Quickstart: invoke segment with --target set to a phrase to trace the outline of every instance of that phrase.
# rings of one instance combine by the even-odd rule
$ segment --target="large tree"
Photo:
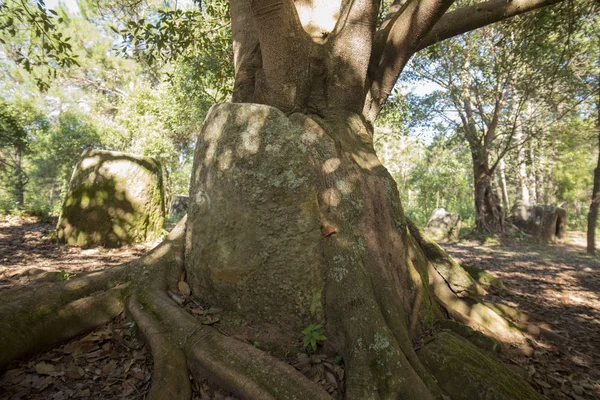
[[[286,364],[257,349],[198,322],[174,301],[173,291],[190,292],[201,298],[217,299],[256,324],[275,323],[284,335],[310,318],[326,324],[326,349],[344,357],[346,399],[520,398],[539,398],[518,376],[459,336],[436,328],[440,323],[484,347],[487,341],[450,318],[487,334],[511,340],[520,335],[491,307],[476,300],[481,290],[462,268],[426,237],[404,216],[395,183],[378,159],[372,144],[374,122],[408,60],[417,51],[442,40],[555,2],[559,0],[493,0],[448,12],[453,0],[419,0],[395,1],[381,13],[381,1],[231,0],[235,77],[233,101],[268,105],[220,105],[209,114],[197,147],[189,217],[180,222],[163,243],[143,259],[123,267],[48,286],[34,292],[5,292],[0,300],[0,368],[16,357],[51,345],[105,322],[126,308],[147,339],[155,359],[151,399],[191,397],[188,369],[202,379],[208,378],[246,399],[330,399],[323,389]],[[258,280],[251,276],[241,279],[235,270],[209,270],[219,259],[229,264],[259,263]],[[309,311],[272,294],[281,290],[293,300],[309,298]],[[222,207],[239,195],[244,204],[243,212]],[[260,186],[261,182],[273,190],[271,198]],[[247,130],[232,136],[231,131],[241,127]],[[430,332],[434,340],[419,340]],[[211,206],[218,199],[222,208]]]

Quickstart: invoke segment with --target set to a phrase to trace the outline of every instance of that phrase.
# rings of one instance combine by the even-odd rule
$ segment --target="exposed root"
[[[155,361],[155,371],[159,376],[159,382],[152,385],[151,398],[159,399],[172,383],[172,379],[177,381],[187,379],[187,368],[181,368],[181,361],[185,358],[190,369],[199,380],[208,379],[243,398],[254,399],[330,399],[329,395],[319,386],[310,381],[292,367],[251,346],[230,337],[225,336],[212,327],[199,324],[197,320],[181,308],[162,291],[153,289],[144,291],[144,297],[130,306],[134,319],[142,325],[142,332],[150,343]],[[168,341],[168,347],[175,350],[177,355],[161,353],[165,350],[159,344]]]
[[[524,336],[515,325],[480,300],[478,295],[483,293],[483,289],[472,279],[468,273],[449,256],[435,243],[422,234],[412,221],[407,220],[410,235],[414,238],[427,260],[427,265],[430,287],[437,301],[447,312],[450,317],[466,325],[475,330],[497,339],[501,342],[524,342]]]
[[[123,311],[126,297],[131,289],[131,281],[160,259],[167,259],[173,245],[174,236],[170,235],[165,241],[139,260],[100,272],[90,273],[72,280],[46,284],[29,291],[19,290],[4,291],[0,296],[0,359],[0,372],[11,361],[29,354],[47,349],[61,342],[105,324]],[[178,225],[180,233],[184,228],[185,220]]]
[[[448,332],[440,332],[435,339],[419,350],[419,356],[436,377],[443,390],[454,400],[488,399],[493,400],[540,400],[541,396],[530,387],[523,379],[510,369],[503,366],[501,362],[491,355],[478,349],[465,339]]]
[[[146,339],[152,353],[154,363],[152,385],[149,395],[149,400],[159,400],[171,398],[178,399],[187,399],[191,398],[192,392],[191,386],[188,376],[188,371],[185,354],[181,348],[176,345],[171,336],[169,330],[161,327],[159,320],[149,312],[143,309],[136,296],[132,296],[127,306],[127,310],[136,322],[143,335]]]
[[[9,309],[10,304],[3,305],[0,309],[0,315],[5,316],[0,323],[0,370],[4,369],[9,362],[23,356],[50,348],[60,342],[88,331],[111,320],[123,311],[122,294],[127,285],[123,285],[110,290],[72,301],[57,308],[39,305],[32,310],[14,309]]]

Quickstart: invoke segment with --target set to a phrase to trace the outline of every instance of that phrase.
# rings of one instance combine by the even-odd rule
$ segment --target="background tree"
[[[504,214],[498,202],[508,194],[502,187],[498,193],[492,189],[496,170],[509,151],[517,148],[520,186],[520,204],[526,206],[535,201],[535,177],[528,178],[525,162],[525,151],[534,149],[530,144],[577,103],[576,95],[578,88],[572,65],[577,52],[570,48],[569,33],[582,27],[567,23],[568,31],[561,35],[547,35],[544,28],[558,25],[559,18],[574,18],[570,15],[543,12],[534,20],[525,16],[515,23],[488,27],[430,47],[412,61],[412,79],[431,81],[440,87],[419,104],[443,119],[444,128],[464,138],[471,150],[474,182],[476,229],[480,232],[495,232],[503,229]],[[548,61],[553,53],[560,58],[561,69]],[[531,24],[538,25],[539,29],[531,31]],[[432,122],[426,119],[425,124]]]

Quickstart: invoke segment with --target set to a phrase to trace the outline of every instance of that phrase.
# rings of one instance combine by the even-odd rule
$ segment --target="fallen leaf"
[[[216,323],[221,319],[217,316],[209,316],[203,319],[202,319],[201,323],[204,325],[211,325]]]
[[[181,306],[182,305],[186,302],[185,301],[182,297],[175,293],[171,291],[166,292],[168,293],[169,297],[179,305]]]
[[[116,362],[114,361],[112,361],[108,363],[102,368],[102,374],[105,375],[109,375],[117,366]]]
[[[40,362],[35,366],[35,370],[38,374],[43,375],[50,375],[56,372],[55,367],[52,365],[44,362]]]
[[[181,294],[185,296],[190,296],[191,294],[191,289],[189,285],[184,281],[180,281],[178,284],[178,288]]]
[[[322,225],[322,231],[323,237],[327,237],[333,234],[334,233],[336,233],[336,229],[332,226],[328,225]]]
[[[74,364],[70,364],[67,370],[67,376],[73,379],[81,379],[84,375],[85,374],[82,368]]]

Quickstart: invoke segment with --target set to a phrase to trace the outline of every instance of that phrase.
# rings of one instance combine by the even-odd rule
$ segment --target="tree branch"
[[[330,101],[330,106],[356,112],[361,112],[361,108],[355,109],[356,105],[361,106],[367,79],[367,74],[372,48],[372,43],[380,0],[343,0],[339,18],[330,39],[332,59],[330,63],[332,69],[329,75],[334,77],[328,81],[328,93]]]
[[[410,0],[399,9],[392,19],[386,24],[384,29],[379,31],[373,41],[373,50],[369,67],[369,74],[370,84],[367,90],[367,96],[363,113],[370,121],[374,121],[379,112],[385,103],[399,75],[412,55],[416,50],[416,46],[442,16],[455,0]]]
[[[482,27],[494,23],[540,8],[558,3],[564,0],[491,0],[486,2],[458,9],[443,16],[434,27],[420,43],[417,49],[417,51],[444,40]]]
[[[257,84],[262,92],[263,99],[257,99],[274,106],[283,111],[292,111],[296,105],[297,100],[303,96],[306,90],[303,86],[307,84],[308,65],[311,39],[302,27],[293,0],[252,0],[250,4],[253,17],[254,27],[259,42],[262,59],[262,73],[264,77]]]

